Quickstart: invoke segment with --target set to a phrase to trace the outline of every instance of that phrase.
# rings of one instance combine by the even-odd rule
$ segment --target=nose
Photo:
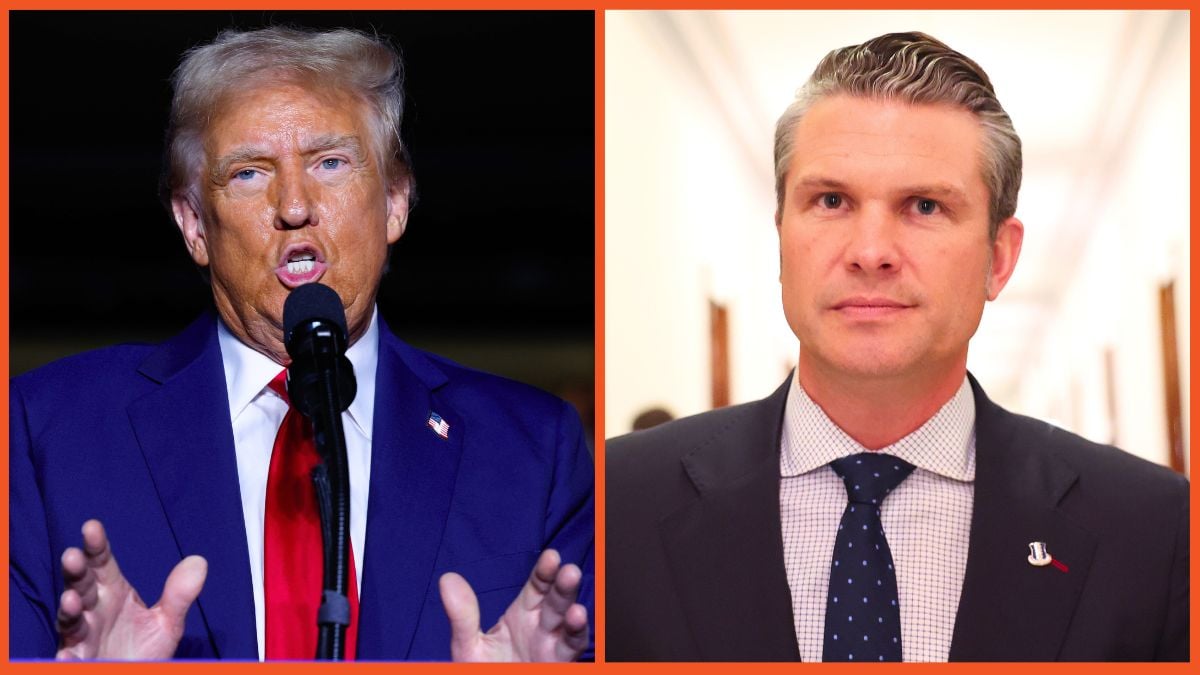
[[[277,229],[293,229],[317,224],[317,212],[314,201],[315,188],[309,183],[310,177],[300,168],[282,167],[276,177],[276,214],[275,225]]]
[[[893,273],[899,270],[901,257],[898,246],[901,224],[896,216],[881,212],[873,212],[865,208],[853,223],[849,224],[850,231],[844,253],[845,265],[850,271],[869,274],[886,273]]]

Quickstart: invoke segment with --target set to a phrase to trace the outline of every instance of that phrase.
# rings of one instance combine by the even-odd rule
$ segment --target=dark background
[[[224,27],[248,29],[274,24],[357,28],[389,37],[403,55],[406,68],[406,101],[402,135],[414,161],[418,200],[379,293],[380,311],[403,340],[470,365],[542,386],[590,409],[594,362],[594,17],[593,12],[23,12],[10,14],[11,375],[68,354],[121,341],[158,341],[176,333],[212,302],[210,292],[187,255],[178,231],[155,192],[170,97],[169,78],[185,49],[210,41]]]

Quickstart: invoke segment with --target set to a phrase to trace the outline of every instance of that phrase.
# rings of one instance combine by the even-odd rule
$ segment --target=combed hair
[[[998,101],[988,76],[978,64],[935,38],[920,32],[885,34],[863,43],[834,50],[827,54],[777,122],[775,136],[775,174],[777,201],[776,221],[782,218],[787,170],[794,148],[794,129],[813,104],[824,97],[841,94],[859,97],[902,101],[914,104],[950,104],[974,113],[984,131],[982,173],[989,192],[989,236],[994,240],[1000,223],[1015,214],[1022,173],[1021,144],[1011,120]]]
[[[317,89],[327,87],[351,93],[365,104],[375,157],[388,184],[407,181],[412,204],[412,179],[407,152],[400,135],[403,107],[403,63],[398,53],[385,39],[349,29],[319,31],[279,26],[245,32],[231,29],[222,31],[212,43],[189,49],[172,77],[173,95],[160,193],[169,210],[171,196],[183,193],[197,199],[198,182],[204,167],[204,134],[225,97],[265,84],[290,82]]]

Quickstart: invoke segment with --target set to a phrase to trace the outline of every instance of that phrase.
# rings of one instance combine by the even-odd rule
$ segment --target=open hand
[[[167,578],[160,601],[149,609],[122,574],[113,555],[102,524],[96,520],[89,520],[82,526],[84,549],[71,547],[63,553],[62,562],[65,589],[60,598],[57,626],[60,637],[57,658],[61,660],[95,659],[142,660],[168,659],[173,655],[183,632],[185,614],[199,594],[207,575],[207,562],[201,556],[190,556],[178,563]]]
[[[451,656],[454,661],[569,661],[577,658],[589,643],[589,627],[586,607],[575,602],[582,577],[581,569],[572,563],[561,567],[559,553],[549,548],[538,559],[525,586],[494,627],[486,633],[480,632],[480,611],[475,594],[465,579],[456,573],[446,573],[438,580],[441,597],[451,625]]]

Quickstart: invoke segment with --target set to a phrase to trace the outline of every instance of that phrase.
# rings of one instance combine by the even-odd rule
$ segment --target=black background
[[[109,12],[13,12],[10,25],[11,369],[13,374],[66,354],[121,340],[155,341],[175,333],[211,303],[210,292],[186,254],[180,235],[155,194],[170,96],[169,79],[184,49],[210,41],[224,27],[248,29],[274,24],[357,28],[389,37],[405,57],[406,101],[402,135],[413,157],[418,197],[405,234],[395,248],[379,296],[381,312],[401,338],[467,363],[555,389],[591,384],[593,363],[594,271],[594,16],[592,12]]]

